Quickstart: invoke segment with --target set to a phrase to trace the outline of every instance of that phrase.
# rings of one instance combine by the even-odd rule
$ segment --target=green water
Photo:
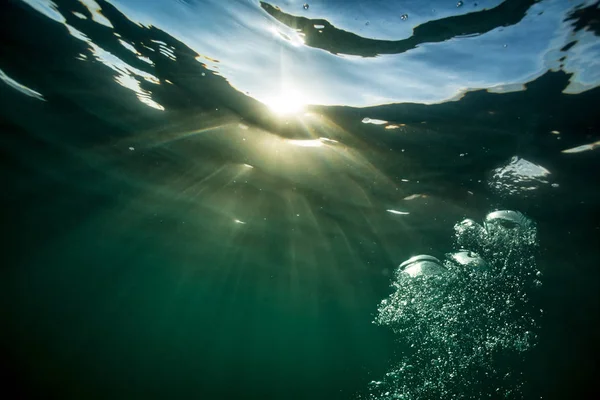
[[[529,304],[542,311],[536,326],[536,344],[525,355],[518,381],[525,399],[590,398],[596,371],[599,300],[598,294],[598,170],[600,163],[597,150],[567,155],[560,151],[598,140],[598,88],[571,95],[562,93],[572,75],[562,71],[548,71],[527,84],[527,90],[501,94],[474,89],[459,100],[430,105],[403,103],[361,108],[341,106],[308,106],[315,117],[277,117],[255,99],[232,88],[226,79],[195,60],[197,54],[185,44],[157,27],[139,27],[108,3],[100,2],[106,15],[124,39],[154,47],[152,39],[173,45],[176,62],[152,56],[161,85],[141,81],[165,112],[144,105],[133,91],[115,82],[116,72],[98,61],[77,61],[79,53],[94,59],[90,45],[70,35],[63,24],[53,21],[20,1],[12,0],[0,6],[0,69],[12,79],[43,95],[43,100],[0,81],[0,159],[2,250],[0,273],[0,355],[5,389],[10,398],[110,399],[188,398],[209,399],[338,399],[369,398],[369,385],[394,370],[410,349],[404,338],[388,327],[375,324],[380,303],[390,295],[397,265],[415,254],[431,254],[440,258],[454,249],[454,225],[467,217],[480,221],[493,209],[518,209],[534,221],[537,228],[536,267],[543,273],[542,286],[527,292]],[[552,173],[535,191],[508,196],[494,191],[488,183],[492,170],[506,164],[515,154],[545,167]],[[118,45],[115,35],[89,20],[78,21],[69,11],[81,10],[78,2],[56,1],[59,11],[97,44],[139,68],[142,63]],[[405,124],[397,131],[362,122],[364,117]],[[482,393],[489,393],[485,381],[478,381]]]

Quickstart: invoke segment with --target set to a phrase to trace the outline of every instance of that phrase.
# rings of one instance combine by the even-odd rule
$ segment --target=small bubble
[[[463,6],[464,2],[463,4],[463,1],[458,1],[456,5],[456,7],[460,7]]]
[[[369,21],[366,21],[365,25],[368,25],[366,26],[370,25],[370,22]]]
[[[507,44],[504,44],[503,47],[506,48],[507,48]]]
[[[534,282],[534,286],[538,288],[542,286],[542,282],[539,280],[535,280]]]
[[[559,186],[559,184],[557,183],[553,183],[551,186],[554,188],[558,188]]]
[[[309,4],[308,3],[304,3],[303,5],[303,9],[306,10],[310,9],[309,8]]]
[[[408,14],[405,14],[401,15],[401,20],[406,21],[408,18]]]

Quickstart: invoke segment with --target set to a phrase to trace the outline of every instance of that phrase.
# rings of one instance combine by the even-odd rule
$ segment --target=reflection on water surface
[[[598,310],[597,187],[599,124],[597,114],[599,73],[598,1],[359,1],[73,0],[11,0],[0,5],[0,140],[5,267],[0,278],[3,324],[0,342],[10,387],[26,398],[340,398],[497,398],[582,398],[593,378],[591,356]],[[429,255],[430,267],[443,272],[443,280],[417,278],[403,281],[401,262],[419,254]],[[524,251],[516,241],[534,227],[538,238]],[[463,267],[485,265],[475,272]]]

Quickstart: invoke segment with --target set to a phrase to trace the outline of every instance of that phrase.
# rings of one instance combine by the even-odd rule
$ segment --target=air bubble
[[[304,3],[303,5],[303,9],[306,10],[310,9],[309,8],[309,4],[308,3]]]
[[[371,398],[379,400],[397,399],[414,400],[426,398],[453,398],[452,393],[460,393],[463,399],[498,398],[521,398],[522,383],[502,378],[507,376],[522,375],[519,369],[523,354],[534,346],[536,340],[537,318],[543,311],[535,308],[528,297],[533,276],[540,278],[531,250],[535,239],[535,225],[520,212],[501,210],[488,214],[485,227],[469,219],[455,225],[457,240],[471,245],[447,255],[443,262],[430,255],[415,256],[401,264],[392,283],[393,293],[379,305],[375,323],[389,327],[410,350],[406,351],[376,387],[371,388]],[[493,362],[489,355],[500,351],[511,359],[507,366]],[[476,382],[483,376],[503,383],[488,389],[483,388]],[[488,273],[478,273],[475,267],[489,265]],[[537,279],[532,283],[539,287],[542,283]]]
[[[405,14],[401,15],[401,20],[406,21],[408,18],[408,14]]]
[[[458,1],[456,5],[457,8],[463,6],[464,2],[463,4],[463,1]]]
[[[435,275],[444,273],[446,270],[438,259],[432,256],[426,255],[420,255],[411,258],[400,265],[399,269],[402,273],[411,277]]]
[[[461,266],[470,268],[476,271],[485,271],[489,270],[489,266],[487,262],[476,253],[466,250],[462,250],[451,255],[451,259],[456,263]]]
[[[484,225],[488,232],[494,227],[499,225],[507,228],[518,227],[526,227],[531,223],[522,213],[514,211],[508,210],[500,210],[487,214]]]

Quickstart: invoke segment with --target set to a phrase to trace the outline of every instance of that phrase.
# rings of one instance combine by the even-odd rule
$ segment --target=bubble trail
[[[446,255],[443,261],[424,255],[414,257],[401,264],[395,273],[391,295],[380,303],[374,323],[391,328],[405,348],[400,359],[382,379],[371,382],[369,399],[496,399],[501,398],[522,399],[524,381],[522,369],[526,353],[535,345],[539,311],[532,306],[528,294],[537,287],[541,274],[536,268],[534,255],[537,247],[536,228],[532,221],[519,212],[502,210],[489,213],[483,225],[468,219],[455,225],[455,244],[457,251]]]

